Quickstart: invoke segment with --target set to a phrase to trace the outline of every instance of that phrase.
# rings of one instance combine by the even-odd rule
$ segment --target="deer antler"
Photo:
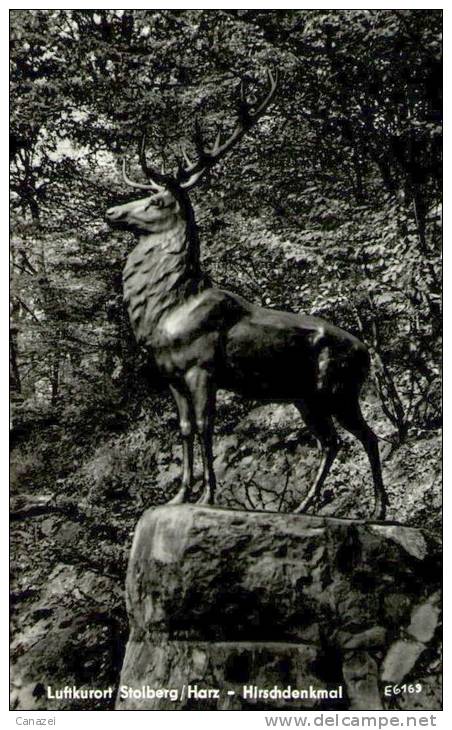
[[[191,161],[185,149],[181,146],[182,159],[177,176],[177,181],[180,187],[187,190],[193,187],[205,171],[209,169],[231,149],[256,122],[264,113],[272,101],[278,85],[278,73],[266,70],[270,88],[266,96],[255,109],[246,101],[244,80],[240,86],[239,119],[234,130],[227,140],[221,143],[222,131],[218,130],[214,143],[210,148],[206,148],[198,120],[195,121],[195,142],[198,158],[195,162]]]
[[[191,161],[185,148],[181,144],[181,153],[182,157],[179,168],[174,177],[165,173],[163,166],[161,172],[149,165],[146,156],[146,134],[142,135],[139,151],[139,157],[142,170],[149,182],[145,184],[134,182],[127,176],[125,159],[123,163],[123,179],[129,186],[140,189],[159,193],[164,191],[169,185],[176,186],[188,190],[196,184],[205,171],[211,168],[234,146],[265,112],[272,101],[278,85],[278,73],[267,69],[267,75],[269,83],[269,92],[253,111],[253,106],[246,101],[244,80],[240,83],[239,119],[231,135],[223,143],[221,142],[222,132],[220,128],[211,147],[206,147],[198,119],[195,120],[195,145],[197,153],[196,161]]]
[[[149,165],[146,158],[146,136],[144,132],[140,143],[139,154],[140,164],[144,174],[149,182],[146,184],[140,183],[133,181],[127,176],[126,169],[126,161],[124,158],[122,169],[124,182],[131,187],[148,191],[158,192],[162,192],[165,190],[169,177],[165,174],[163,166],[161,172]]]
[[[149,191],[153,191],[158,192],[160,189],[160,187],[153,183],[144,184],[140,183],[134,181],[129,178],[126,172],[126,161],[127,160],[123,159],[122,170],[123,178],[127,185],[134,188]]]

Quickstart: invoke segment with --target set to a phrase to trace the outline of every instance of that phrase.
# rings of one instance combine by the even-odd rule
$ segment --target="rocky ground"
[[[158,428],[145,414],[119,433],[104,432],[81,443],[54,428],[37,430],[33,438],[18,443],[12,454],[12,512],[11,533],[12,577],[12,707],[18,709],[44,708],[63,709],[113,709],[114,700],[48,700],[46,685],[113,686],[117,684],[128,633],[124,602],[124,584],[128,553],[136,521],[146,507],[164,503],[176,488],[181,458],[174,415],[166,399],[157,399],[152,404],[158,417]],[[319,461],[315,443],[303,428],[296,411],[290,406],[258,406],[248,409],[229,395],[220,399],[215,447],[216,467],[219,483],[218,503],[235,509],[281,511],[290,511],[299,503]],[[390,501],[388,519],[423,529],[436,538],[440,535],[441,497],[440,487],[441,443],[438,432],[428,432],[414,436],[396,450],[382,439],[383,470]],[[368,518],[374,502],[366,459],[359,444],[343,433],[344,444],[331,473],[315,511],[317,515]],[[422,673],[427,691],[426,707],[437,705],[440,660],[437,649],[422,656]],[[391,435],[372,401],[365,406],[366,414],[378,434],[386,440]],[[395,707],[403,707],[404,697],[392,700]],[[66,468],[55,466],[55,453]]]

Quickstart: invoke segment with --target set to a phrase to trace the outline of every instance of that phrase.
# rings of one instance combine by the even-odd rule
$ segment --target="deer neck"
[[[178,218],[167,230],[139,236],[139,241],[128,257],[123,273],[124,298],[135,335],[139,343],[152,345],[152,335],[162,317],[187,299],[207,286],[207,279],[201,272],[199,261],[199,246],[195,221]]]

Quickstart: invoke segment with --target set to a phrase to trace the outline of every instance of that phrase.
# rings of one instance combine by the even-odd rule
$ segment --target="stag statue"
[[[319,318],[265,308],[249,302],[237,294],[213,286],[201,269],[197,226],[188,193],[214,164],[223,158],[264,113],[274,98],[278,80],[277,75],[267,71],[269,88],[263,100],[252,105],[246,101],[243,84],[238,121],[231,135],[223,142],[221,129],[212,146],[206,146],[200,128],[196,123],[196,161],[191,161],[185,149],[181,146],[182,157],[176,172],[169,175],[148,165],[144,143],[140,152],[140,161],[147,178],[147,184],[134,182],[128,177],[124,160],[123,175],[127,185],[146,191],[146,197],[108,209],[106,215],[109,225],[137,234],[138,243],[128,257],[123,274],[124,296],[134,333],[139,344],[151,351],[159,369],[168,382],[177,407],[183,447],[182,484],[170,504],[187,502],[194,488],[193,455],[195,433],[199,436],[203,465],[203,489],[198,504],[214,504],[216,483],[213,462],[212,440],[217,389],[228,389],[255,400],[293,403],[319,444],[321,459],[316,478],[296,511],[303,513],[318,495],[339,449],[339,442],[333,419],[360,440],[367,454],[372,472],[375,496],[374,519],[384,519],[387,500],[382,479],[377,437],[363,418],[359,402],[360,390],[369,372],[370,358],[366,346],[349,333]]]

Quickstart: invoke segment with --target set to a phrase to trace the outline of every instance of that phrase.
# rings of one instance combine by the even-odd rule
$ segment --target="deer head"
[[[194,161],[190,159],[185,148],[181,145],[181,155],[178,167],[172,176],[149,165],[146,156],[146,142],[144,136],[140,148],[140,161],[143,172],[148,180],[146,184],[134,182],[127,176],[125,159],[123,163],[123,178],[128,186],[148,192],[148,196],[129,203],[111,208],[106,213],[107,220],[112,226],[140,233],[160,233],[173,227],[179,220],[193,219],[191,205],[187,194],[216,163],[225,156],[256,123],[265,112],[273,99],[278,85],[278,74],[267,70],[269,89],[263,100],[252,105],[246,101],[244,81],[240,86],[240,98],[237,124],[228,138],[223,141],[222,129],[218,131],[214,143],[209,146],[205,143],[199,123],[195,120],[195,144],[197,155]]]

